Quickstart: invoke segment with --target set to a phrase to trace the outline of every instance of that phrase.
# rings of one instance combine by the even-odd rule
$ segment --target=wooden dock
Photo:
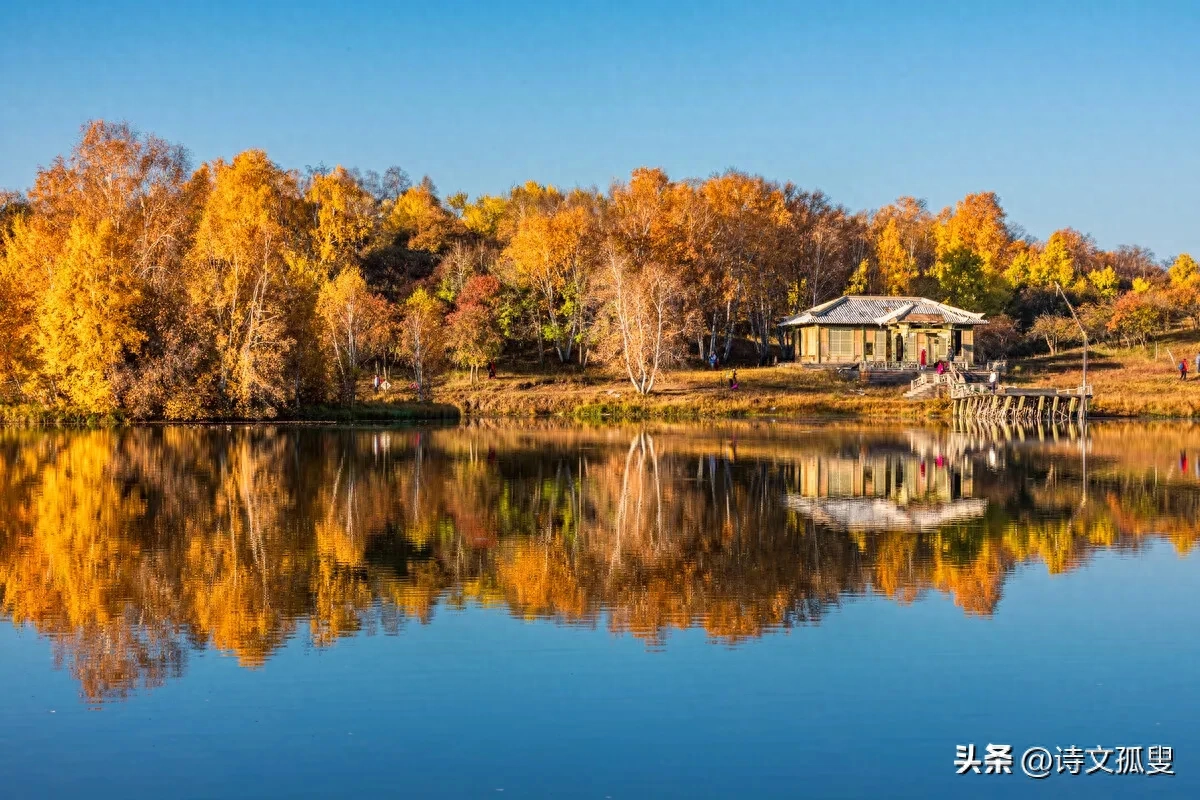
[[[954,418],[1011,424],[1035,424],[1041,422],[1060,424],[1086,419],[1088,402],[1093,395],[1092,387],[1087,386],[1066,390],[1050,388],[1020,388],[1008,386],[995,386],[956,381],[949,384]]]

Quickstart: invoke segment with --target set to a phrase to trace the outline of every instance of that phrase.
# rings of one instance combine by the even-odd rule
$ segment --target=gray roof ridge
[[[802,313],[814,314],[817,313],[824,313],[847,301],[852,296],[848,295],[843,295],[839,297],[825,302],[813,307]]]

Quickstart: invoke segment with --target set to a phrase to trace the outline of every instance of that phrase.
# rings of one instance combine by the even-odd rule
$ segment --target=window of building
[[[829,334],[829,345],[831,358],[839,358],[852,359],[854,355],[853,350],[853,331],[849,330],[830,329]]]

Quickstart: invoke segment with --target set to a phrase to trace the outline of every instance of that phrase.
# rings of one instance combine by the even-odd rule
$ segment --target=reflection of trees
[[[976,447],[937,433],[870,433],[833,427],[813,431],[749,423],[711,427],[582,428],[475,426],[434,431],[314,431],[262,428],[142,428],[118,432],[0,431],[0,607],[15,623],[31,625],[54,641],[56,660],[75,675],[89,699],[118,697],[182,673],[189,649],[215,646],[256,667],[297,632],[319,647],[364,630],[398,631],[411,617],[428,623],[438,607],[474,603],[503,607],[520,616],[608,626],[660,645],[669,630],[701,625],[714,640],[733,643],[774,629],[812,623],[841,598],[873,592],[907,603],[929,590],[949,593],[968,614],[992,614],[1007,574],[1020,563],[1041,559],[1054,572],[1072,569],[1098,548],[1137,548],[1147,535],[1166,536],[1182,553],[1195,543],[1200,480],[1164,461],[1161,453],[1183,448],[1174,428],[1152,429],[1132,437],[1097,428],[1093,433],[1086,506],[1075,442]],[[885,504],[928,512],[968,499],[984,508],[981,516],[908,531],[812,516],[784,497]]]

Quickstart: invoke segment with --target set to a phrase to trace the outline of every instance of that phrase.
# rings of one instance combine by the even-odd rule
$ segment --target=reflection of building
[[[981,516],[986,508],[986,500],[974,498],[972,461],[963,457],[952,459],[914,443],[912,450],[871,451],[855,456],[825,454],[806,457],[797,466],[797,491],[788,495],[788,506],[822,523],[840,528],[870,530],[920,530]]]

